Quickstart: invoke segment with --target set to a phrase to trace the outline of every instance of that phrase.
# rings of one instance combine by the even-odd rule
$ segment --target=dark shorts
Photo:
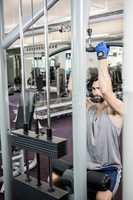
[[[111,183],[109,189],[112,193],[113,192],[117,183],[117,179],[119,175],[118,176],[118,172],[119,170],[115,167],[106,167],[108,168],[104,168],[99,170],[98,171],[108,175],[111,179]]]
[[[103,173],[109,175],[111,179],[111,183],[109,188],[107,189],[109,190],[113,193],[113,197],[114,196],[118,188],[120,180],[121,174],[121,170],[116,169],[118,168],[111,167],[107,167],[109,168],[106,168],[98,170],[98,171]],[[69,191],[70,196],[74,193],[74,189],[73,187],[74,183],[73,176],[73,169],[66,169],[68,170],[64,170],[66,171],[64,172],[62,177],[68,180],[71,184],[71,187],[69,183],[69,187],[70,186],[68,191]],[[93,188],[89,187],[91,188],[87,188],[87,190],[88,200],[94,200],[96,199],[96,195],[97,191]],[[72,196],[72,200],[74,199]]]
[[[65,179],[69,180],[71,182],[72,190],[73,192],[73,173],[72,164],[68,163],[68,164],[65,162],[61,160],[55,160],[53,164],[53,171],[59,174],[60,175]],[[108,167],[97,170],[95,171],[98,171],[102,173],[107,174],[111,179],[111,183],[109,188],[108,188],[112,193],[113,191],[113,195],[115,194],[118,188],[120,182],[121,174],[121,170],[120,170],[117,168],[112,166],[108,166]]]

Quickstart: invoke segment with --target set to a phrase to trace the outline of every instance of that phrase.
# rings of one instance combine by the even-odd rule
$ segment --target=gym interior
[[[132,26],[133,8],[133,2],[130,0],[125,1],[121,0],[19,0],[0,0],[0,111],[1,158],[0,167],[0,200],[20,200],[29,198],[33,200],[133,200],[132,180],[133,158],[132,132],[133,128],[132,117],[133,84],[132,71],[132,40],[133,30]],[[100,167],[88,168],[86,162],[88,155],[93,154],[90,146],[86,148],[88,127],[86,111],[89,100],[94,105],[103,104],[96,99],[93,90],[94,86],[90,89],[90,79],[97,74],[101,85],[106,82],[106,88],[110,89],[114,98],[106,99],[106,94],[104,100],[110,105],[112,109],[116,107],[112,102],[117,105],[112,116],[119,116],[119,108],[124,102],[123,114],[119,117],[123,119],[119,135],[113,135],[108,145],[108,141],[102,144],[102,152],[108,155],[103,166],[96,158],[103,153],[98,152],[95,154],[95,163]],[[110,189],[110,187],[113,175],[99,172],[99,168],[103,170],[105,166],[117,171],[121,171],[118,186],[116,191]],[[118,167],[118,162],[114,163],[109,160],[110,156],[116,153],[108,151],[111,145],[117,145],[113,143],[119,143],[116,155],[120,153],[120,162]],[[119,130],[110,122],[112,129]],[[106,59],[107,67],[102,64]],[[103,66],[107,68],[103,72],[101,71]],[[102,131],[98,127],[99,137]],[[93,127],[90,129],[95,130],[94,123],[92,123]],[[95,146],[94,138],[91,145]],[[116,120],[116,126],[120,123]],[[109,88],[110,80],[112,86]],[[97,121],[100,118],[98,114]],[[115,187],[117,183],[115,180]],[[109,197],[107,191],[109,191]]]

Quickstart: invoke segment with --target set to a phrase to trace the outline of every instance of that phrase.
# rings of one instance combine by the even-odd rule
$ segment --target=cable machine
[[[20,32],[21,56],[22,78],[22,96],[23,110],[24,124],[23,129],[19,129],[12,131],[10,136],[10,140],[13,146],[16,146],[25,151],[26,175],[24,174],[14,178],[15,191],[14,192],[16,199],[20,200],[26,198],[28,192],[28,196],[32,197],[32,199],[51,199],[51,198],[60,200],[66,198],[68,194],[68,192],[60,189],[53,186],[52,181],[52,159],[59,158],[65,155],[67,151],[66,147],[67,143],[66,139],[55,137],[52,134],[51,122],[50,115],[50,98],[49,93],[50,95],[49,84],[49,75],[48,52],[48,37],[47,14],[47,2],[48,1],[44,0],[44,13],[45,41],[46,73],[46,77],[47,99],[47,108],[48,124],[46,134],[40,135],[38,125],[38,118],[36,121],[36,127],[35,132],[30,131],[27,120],[26,111],[26,97],[25,74],[24,51],[24,44],[23,23],[22,0],[19,0],[19,10]],[[49,177],[50,179],[49,183],[44,182],[40,180],[40,153],[42,153],[49,158]],[[37,160],[37,180],[30,176],[28,157],[28,151],[36,152]],[[35,91],[34,99],[33,103],[35,104],[36,98],[36,93]],[[31,2],[32,10],[32,17],[33,15],[33,2]],[[34,43],[34,34],[33,36],[33,45]]]

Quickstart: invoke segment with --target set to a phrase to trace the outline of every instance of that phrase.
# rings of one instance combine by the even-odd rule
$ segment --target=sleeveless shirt
[[[117,167],[119,170],[121,167],[121,161],[119,147],[119,138],[121,131],[121,129],[116,127],[112,122],[107,114],[104,110],[97,119],[96,116],[96,109],[97,108],[93,107],[87,111],[87,168],[91,170],[96,170],[108,167],[109,166]]]

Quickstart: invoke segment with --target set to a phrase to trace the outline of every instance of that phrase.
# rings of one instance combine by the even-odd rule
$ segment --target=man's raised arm
[[[104,98],[107,102],[112,108],[112,109],[118,113],[118,114],[123,115],[123,102],[118,99],[114,94],[112,89],[112,85],[111,78],[109,73],[108,68],[107,58],[109,50],[106,45],[105,43],[101,42],[96,47],[96,49],[97,57],[99,61],[99,65],[98,76],[100,87],[100,89],[102,93]]]

